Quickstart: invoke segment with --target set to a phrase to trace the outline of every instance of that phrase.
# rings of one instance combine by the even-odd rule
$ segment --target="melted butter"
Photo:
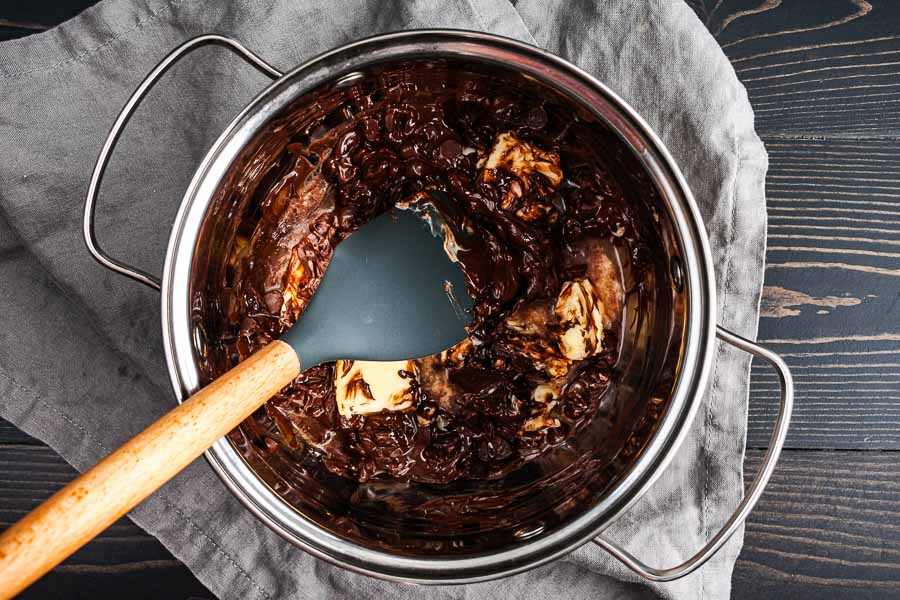
[[[539,414],[528,419],[523,425],[522,429],[526,432],[532,432],[547,428],[560,427],[560,420],[551,416],[551,412],[556,405],[559,395],[559,390],[557,386],[552,383],[543,383],[535,387],[532,394],[533,401],[543,404],[543,408]]]
[[[559,348],[564,357],[571,360],[582,360],[599,352],[602,348],[603,320],[603,307],[596,295],[591,281],[587,279],[577,279],[563,284],[555,306],[555,312],[564,329],[559,341]]]
[[[541,174],[554,188],[562,182],[563,176],[559,156],[552,152],[545,151],[529,143],[516,138],[512,133],[507,132],[499,135],[483,165],[485,172],[485,181],[490,182],[493,178],[493,171],[503,169],[519,178],[522,185],[528,187],[527,175],[533,172]]]
[[[299,297],[301,288],[306,270],[302,260],[299,255],[297,246],[292,251],[282,295],[281,319],[285,319],[289,314],[294,321],[299,318],[302,306]]]
[[[412,361],[387,361],[383,362],[369,361],[337,360],[334,371],[334,381],[338,410],[344,417],[379,413],[385,411],[402,411],[411,408],[415,399],[414,389],[415,365]]]
[[[530,358],[549,375],[554,378],[565,375],[573,363],[597,354],[602,350],[602,346],[605,310],[595,285],[590,279],[582,278],[564,283],[554,305],[550,307],[543,304],[522,307],[506,319],[506,326],[514,335],[513,340],[521,353]],[[558,327],[550,327],[554,315]]]

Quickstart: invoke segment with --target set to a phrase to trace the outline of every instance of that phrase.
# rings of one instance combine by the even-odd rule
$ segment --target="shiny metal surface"
[[[719,326],[716,335],[723,341],[770,363],[778,376],[780,391],[780,406],[769,445],[760,468],[744,497],[723,527],[695,554],[678,565],[667,568],[656,568],[648,566],[617,543],[601,536],[592,541],[605,549],[634,572],[651,581],[664,582],[672,581],[690,574],[715,555],[718,551],[744,522],[760,498],[776,465],[785,441],[794,403],[794,390],[792,376],[784,360],[776,354]]]
[[[276,78],[282,76],[280,72],[236,41],[213,33],[192,38],[168,54],[145,78],[129,98],[113,125],[100,151],[91,177],[85,202],[83,218],[83,237],[89,253],[102,265],[111,270],[157,290],[161,289],[160,280],[154,276],[110,256],[102,250],[96,236],[94,218],[97,199],[101,183],[109,160],[121,133],[142,100],[159,79],[181,58],[193,50],[203,46],[215,44],[224,46],[232,50],[264,73]]]
[[[562,526],[508,548],[464,557],[430,558],[390,553],[353,543],[322,528],[288,505],[255,473],[227,440],[219,440],[206,455],[225,483],[252,512],[287,539],[315,555],[352,570],[386,579],[422,583],[458,583],[480,581],[514,574],[563,556],[601,533],[648,488],[673,457],[699,407],[709,374],[711,353],[715,338],[715,289],[710,252],[701,217],[687,185],[664,145],[635,111],[599,81],[564,60],[526,44],[489,35],[468,32],[432,30],[390,34],[356,42],[317,57],[279,78],[260,94],[232,121],[208,152],[188,188],[172,229],[162,280],[162,322],[166,355],[173,386],[180,399],[197,389],[200,383],[191,318],[190,287],[197,243],[214,197],[228,170],[246,146],[272,118],[306,93],[327,82],[350,85],[368,65],[416,57],[447,57],[482,61],[540,81],[561,91],[611,126],[637,155],[664,198],[666,215],[677,239],[680,255],[673,265],[678,291],[684,295],[684,320],[691,325],[684,331],[678,376],[665,413],[654,433],[628,470],[596,504]],[[103,255],[96,247],[88,221],[97,187],[93,185],[85,220],[85,235],[103,264],[151,286],[128,267]],[[608,550],[650,579],[657,575],[608,541]],[[105,160],[126,118],[120,117],[100,157]],[[776,450],[753,490],[758,497],[777,455]],[[696,561],[699,566],[719,546],[707,548]],[[94,172],[99,185],[102,165]],[[744,517],[752,503],[738,511]],[[783,442],[783,427],[776,437]],[[720,534],[723,541],[731,531]],[[710,543],[719,544],[720,535]]]
[[[197,388],[199,381],[192,345],[189,312],[189,288],[195,243],[210,201],[234,159],[265,123],[298,97],[326,82],[338,79],[374,63],[422,56],[475,58],[521,72],[563,90],[612,126],[635,151],[669,200],[668,210],[681,244],[685,293],[688,297],[685,319],[693,325],[687,332],[682,355],[681,374],[664,420],[637,461],[602,501],[566,526],[507,550],[464,558],[432,559],[392,554],[353,544],[320,528],[285,504],[250,468],[226,440],[221,440],[208,453],[209,460],[226,482],[254,513],[290,540],[317,555],[354,570],[386,578],[423,583],[471,582],[512,574],[558,558],[593,538],[660,473],[672,456],[698,406],[699,396],[708,376],[714,324],[711,310],[715,305],[712,264],[699,212],[671,157],[643,120],[602,84],[560,58],[524,44],[487,35],[464,32],[422,31],[381,36],[339,48],[294,69],[268,87],[232,122],[206,156],[187,191],[172,234],[164,272],[162,308],[166,350],[175,389],[182,396]]]

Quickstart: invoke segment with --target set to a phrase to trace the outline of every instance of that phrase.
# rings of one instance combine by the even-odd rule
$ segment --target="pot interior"
[[[323,466],[320,454],[299,441],[288,446],[273,434],[277,426],[264,408],[228,436],[230,441],[259,478],[288,505],[321,528],[359,545],[400,555],[462,557],[503,550],[545,536],[588,511],[626,476],[667,414],[678,376],[685,334],[686,291],[681,280],[679,240],[657,183],[638,155],[609,124],[572,98],[535,78],[505,66],[472,60],[423,58],[377,64],[348,76],[344,74],[300,97],[269,120],[233,162],[210,205],[197,240],[191,272],[190,296],[195,361],[203,384],[215,378],[238,360],[221,341],[234,328],[228,317],[234,291],[231,260],[243,238],[256,228],[267,192],[288,167],[291,144],[309,144],[311,139],[345,127],[364,106],[374,106],[397,89],[432,89],[459,95],[475,81],[482,90],[502,96],[542,98],[550,119],[565,119],[627,192],[654,258],[650,268],[636,274],[626,253],[619,252],[625,297],[614,383],[596,402],[596,417],[578,435],[505,476],[490,480],[459,480],[444,484],[403,483],[377,477],[363,483],[337,476]]]

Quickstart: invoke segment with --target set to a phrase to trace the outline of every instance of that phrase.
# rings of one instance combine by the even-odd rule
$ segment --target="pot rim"
[[[495,35],[461,30],[431,29],[377,35],[338,47],[297,66],[262,90],[230,123],[207,152],[184,195],[169,240],[162,279],[161,310],[164,347],[170,379],[179,404],[199,387],[190,314],[190,282],[194,248],[207,210],[232,161],[267,121],[293,100],[325,82],[339,80],[374,63],[413,57],[464,57],[518,69],[563,91],[610,125],[636,153],[657,181],[681,246],[683,278],[687,297],[685,319],[687,326],[677,379],[668,409],[646,447],[628,471],[590,510],[554,530],[508,549],[487,552],[468,557],[422,558],[396,555],[350,542],[316,525],[287,504],[257,476],[226,438],[219,439],[204,455],[222,481],[247,509],[287,540],[315,556],[353,571],[384,579],[427,584],[470,583],[503,577],[539,566],[567,554],[602,532],[643,494],[672,460],[698,409],[712,365],[712,349],[715,339],[715,279],[709,244],[701,216],[686,181],[663,143],[637,112],[603,83],[565,60],[532,45]]]

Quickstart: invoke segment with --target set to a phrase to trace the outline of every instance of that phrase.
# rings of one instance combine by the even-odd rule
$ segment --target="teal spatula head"
[[[444,248],[444,233],[432,218],[427,220],[411,210],[392,209],[355,232],[338,245],[320,284],[300,319],[281,338],[297,352],[303,370],[326,361],[341,359],[387,361],[417,358],[437,353],[463,340],[467,334],[466,328],[471,322],[471,302],[466,289],[465,278],[459,263],[451,260]]]

